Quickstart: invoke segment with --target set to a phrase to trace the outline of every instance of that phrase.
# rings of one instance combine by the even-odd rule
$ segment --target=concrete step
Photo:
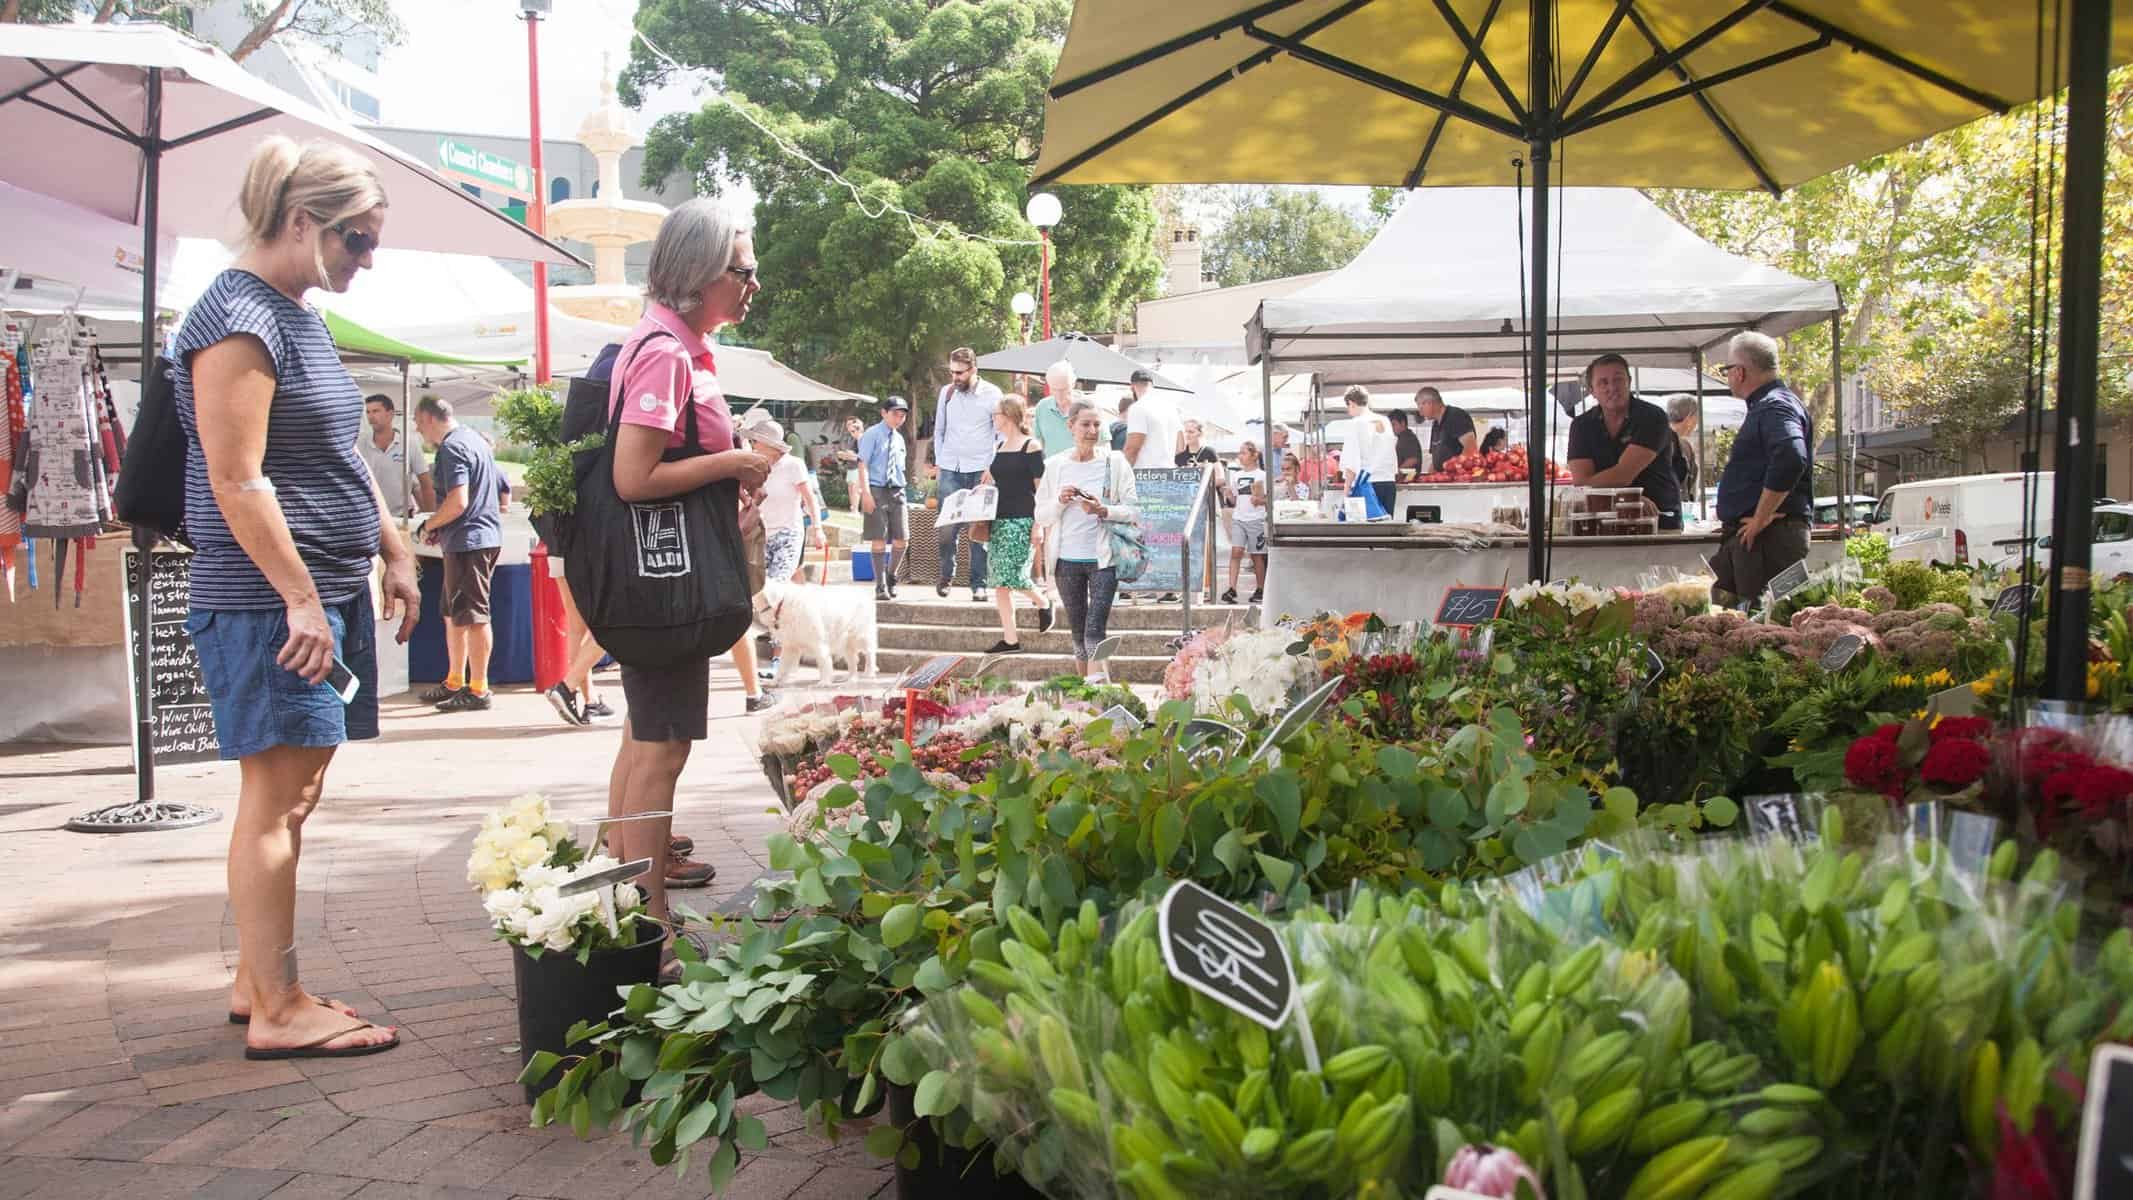
[[[989,674],[1024,681],[1035,681],[1073,672],[1075,665],[1070,655],[1026,653],[1002,658]],[[1106,663],[1113,682],[1147,685],[1159,684],[1170,661],[1169,657],[1115,656]],[[884,645],[879,652],[879,665],[883,676],[893,679],[923,664],[935,654],[930,651],[892,650]],[[802,668],[803,677],[810,678],[811,668]]]
[[[931,583],[899,585],[903,597],[896,601],[877,603],[877,621],[883,625],[920,625],[997,628],[997,616],[991,604],[971,603],[967,589],[954,588],[946,600],[935,598]],[[1112,607],[1107,627],[1112,634],[1133,631],[1165,631],[1165,636],[1173,636],[1184,628],[1183,609],[1179,603],[1159,604],[1149,600],[1130,604],[1120,601]],[[1253,621],[1253,609],[1244,605],[1193,605],[1190,625],[1201,629],[1231,620],[1243,627]],[[1036,613],[1017,598],[1017,628],[1035,630]]]
[[[923,651],[929,654],[954,653],[981,654],[1000,639],[996,622],[961,626],[906,624],[877,624],[878,645],[883,649]],[[1128,631],[1113,628],[1110,633],[1122,640],[1116,653],[1133,656],[1170,658],[1167,643],[1178,635],[1173,631]],[[1018,622],[1019,641],[1033,653],[1071,655],[1072,638],[1059,627],[1048,633],[1035,633],[1033,617],[1029,622]]]

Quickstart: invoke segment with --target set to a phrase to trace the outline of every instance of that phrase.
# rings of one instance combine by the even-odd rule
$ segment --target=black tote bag
[[[580,457],[576,506],[565,541],[566,576],[588,627],[599,644],[622,665],[641,668],[664,667],[723,654],[747,631],[753,617],[739,526],[739,482],[720,480],[683,495],[639,503],[622,500],[613,483],[613,457],[622,409],[618,401],[609,414],[604,445]],[[668,450],[661,461],[677,461],[705,454],[699,441],[693,395],[685,401],[685,444]]]

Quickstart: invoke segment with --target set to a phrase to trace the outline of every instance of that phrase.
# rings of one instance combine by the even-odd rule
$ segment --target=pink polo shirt
[[[705,451],[718,452],[734,448],[731,414],[715,375],[715,363],[709,341],[689,328],[680,316],[663,305],[648,302],[644,315],[624,342],[617,361],[625,366],[611,381],[610,406],[622,401],[621,422],[667,431],[669,448],[684,445],[683,403],[694,398],[699,444]],[[658,332],[670,333],[673,337],[651,336]]]

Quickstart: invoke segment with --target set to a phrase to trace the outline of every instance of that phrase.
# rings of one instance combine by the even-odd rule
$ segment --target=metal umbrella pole
[[[157,534],[137,526],[130,535],[135,552],[128,576],[131,631],[128,648],[131,661],[134,715],[136,801],[84,812],[65,823],[69,830],[97,833],[150,831],[194,826],[219,820],[219,811],[191,804],[160,803],[156,800],[153,747],[154,695],[150,677],[154,635],[150,599]],[[151,68],[147,74],[144,130],[137,141],[143,156],[142,218],[144,234],[140,354],[140,379],[144,396],[157,354],[156,340],[160,169],[163,150],[162,127],[163,78],[161,69]]]
[[[2086,700],[2094,465],[2106,139],[2106,97],[2110,64],[2111,0],[2072,0],[2068,44],[2068,102],[2061,267],[2061,307],[2051,565],[2052,596],[2047,620],[2047,667],[2044,695],[2076,704]]]
[[[1552,71],[1551,43],[1553,10],[1552,0],[1532,0],[1529,43],[1531,131],[1527,151],[1534,174],[1532,214],[1533,231],[1531,269],[1533,305],[1530,375],[1526,398],[1528,414],[1528,577],[1535,582],[1545,582],[1548,574],[1548,544],[1553,529],[1547,505],[1551,486],[1546,470],[1547,351],[1550,331],[1548,317],[1549,190],[1555,116],[1548,92]]]

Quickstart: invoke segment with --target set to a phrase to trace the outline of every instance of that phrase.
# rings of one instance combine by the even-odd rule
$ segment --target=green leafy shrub
[[[561,441],[563,402],[550,388],[535,387],[503,391],[495,400],[496,423],[510,441],[522,448],[516,460],[526,463],[523,503],[533,514],[567,514],[575,510],[576,480],[572,462],[573,454],[597,449],[604,444],[604,433],[593,433],[567,445]]]

